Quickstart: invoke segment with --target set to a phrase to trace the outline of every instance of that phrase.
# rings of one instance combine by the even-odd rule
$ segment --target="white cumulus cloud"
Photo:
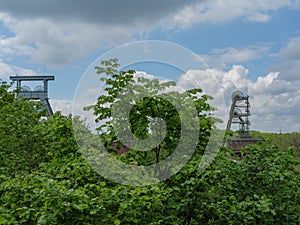
[[[12,75],[10,76],[19,75],[26,75],[30,76],[33,75],[37,75],[35,71],[12,65],[4,63],[0,61],[0,71],[1,71],[0,75],[0,79],[2,79],[8,81],[7,79],[8,79],[7,75]]]
[[[179,85],[182,85],[186,89],[192,88],[196,85],[201,87],[204,91],[206,93],[214,97],[214,100],[210,103],[218,109],[215,114],[225,122],[221,127],[225,128],[228,117],[229,108],[231,103],[231,94],[236,90],[240,90],[246,95],[250,95],[250,100],[252,116],[251,118],[252,124],[252,128],[262,131],[267,131],[278,132],[280,129],[287,132],[290,131],[299,131],[300,92],[296,83],[294,83],[280,79],[279,74],[272,72],[260,77],[253,81],[248,78],[249,71],[245,67],[238,65],[234,65],[230,70],[224,71],[215,69],[199,70],[191,70],[186,72],[179,80]]]
[[[255,22],[267,22],[271,19],[270,12],[275,11],[279,9],[287,7],[292,8],[299,8],[299,0],[266,0],[262,1],[258,0],[242,0],[244,1],[236,0],[212,0],[210,1],[206,1],[203,3],[196,3],[193,5],[188,5],[175,15],[170,18],[169,23],[178,24],[184,27],[187,27],[193,24],[198,23],[210,22],[213,23],[222,23],[233,20],[239,18],[250,21]]]

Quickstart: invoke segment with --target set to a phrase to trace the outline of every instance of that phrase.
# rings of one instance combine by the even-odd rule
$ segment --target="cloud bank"
[[[87,56],[91,51],[101,48],[108,48],[126,42],[142,38],[158,27],[165,29],[182,29],[197,23],[222,23],[239,18],[257,22],[268,22],[271,18],[271,12],[287,7],[292,8],[299,7],[299,1],[293,0],[273,0],[259,1],[247,0],[243,1],[233,0],[213,0],[209,1],[199,0],[193,1],[189,0],[139,1],[135,0],[123,1],[112,0],[108,1],[60,1],[56,0],[48,1],[30,0],[26,1],[10,0],[0,0],[0,20],[10,33],[10,36],[0,36],[0,57],[6,60],[9,55],[29,57],[31,62],[45,64],[52,66],[59,66],[77,62]]]
[[[248,78],[249,70],[240,65],[234,65],[230,70],[226,71],[214,69],[200,70],[191,70],[186,72],[180,79],[178,84],[182,86],[186,89],[192,88],[194,84],[201,87],[206,93],[214,97],[214,99],[211,103],[213,106],[217,107],[216,116],[224,121],[224,124],[220,125],[224,130],[228,119],[229,108],[231,103],[231,93],[237,89],[250,96],[251,111],[252,115],[250,119],[252,123],[251,129],[269,132],[279,132],[280,129],[284,132],[300,131],[300,120],[299,116],[300,106],[300,96],[299,83],[284,80],[280,78],[280,74],[272,72],[263,76],[259,76],[254,82]]]
[[[2,74],[12,74],[35,75],[34,71],[13,65],[14,58],[18,57],[30,63],[45,64],[50,67],[64,66],[79,62],[96,50],[109,48],[128,41],[143,39],[154,30],[160,28],[167,31],[172,30],[183,30],[200,23],[220,24],[237,19],[255,23],[266,23],[272,20],[272,13],[285,8],[299,8],[300,0],[210,0],[166,0],[140,1],[136,0],[120,1],[113,0],[109,1],[92,0],[88,1],[78,1],[0,0],[0,20],[6,32],[0,35],[0,67]],[[300,130],[299,108],[300,98],[299,88],[300,84],[300,36],[291,38],[278,52],[270,52],[270,46],[266,44],[255,44],[239,48],[232,46],[222,49],[214,49],[207,55],[200,56],[214,68],[204,71],[188,71],[185,78],[179,82],[183,85],[190,85],[186,83],[189,77],[193,80],[200,80],[201,76],[213,76],[212,80],[202,84],[208,89],[220,90],[212,95],[221,102],[224,95],[226,104],[230,104],[230,93],[237,88],[248,92],[251,98],[253,129],[262,129],[267,128],[273,131],[284,130],[282,131]],[[270,66],[270,72],[262,74],[254,81],[248,78],[249,71],[240,64],[253,60],[257,60],[272,54],[278,59],[278,64]],[[70,103],[63,100],[52,100],[55,109],[68,112]],[[231,69],[224,69],[231,65]]]

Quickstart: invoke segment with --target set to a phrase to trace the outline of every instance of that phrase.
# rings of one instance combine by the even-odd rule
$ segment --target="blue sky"
[[[168,41],[184,47],[199,55],[208,65],[211,72],[215,73],[221,85],[228,88],[228,79],[232,79],[229,90],[246,88],[240,84],[246,85],[251,99],[253,129],[276,132],[281,129],[283,132],[300,131],[300,93],[299,89],[300,83],[300,0],[294,0],[228,0],[194,1],[172,0],[137,1],[133,0],[125,1],[70,1],[46,0],[42,1],[34,0],[20,1],[0,0],[0,79],[7,80],[10,75],[40,75],[45,73],[55,75],[56,80],[49,83],[51,101],[54,109],[69,114],[76,89],[82,76],[91,63],[108,51],[117,47],[134,41],[153,40]],[[145,63],[129,67],[155,75],[174,74],[174,78],[179,74],[178,70],[149,63]],[[194,79],[198,79],[204,71],[189,72]]]

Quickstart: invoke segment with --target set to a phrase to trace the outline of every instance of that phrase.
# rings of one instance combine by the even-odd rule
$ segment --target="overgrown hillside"
[[[290,147],[294,147],[295,149],[295,156],[298,158],[300,158],[300,133],[296,132],[288,133],[278,133],[280,134],[274,133],[267,133],[255,131],[252,131],[251,134],[252,136],[261,138],[265,140],[265,142],[269,144],[269,145],[273,145],[278,146],[279,150],[284,151],[285,151]]]

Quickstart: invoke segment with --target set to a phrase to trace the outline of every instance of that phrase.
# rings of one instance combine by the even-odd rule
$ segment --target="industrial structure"
[[[225,139],[227,140],[224,140],[224,144],[231,148],[236,154],[240,154],[240,150],[250,144],[255,144],[258,140],[258,139],[251,137],[250,132],[249,134],[251,124],[249,118],[251,114],[250,109],[249,96],[245,95],[240,91],[236,91],[232,93],[232,102],[229,114],[229,117],[226,129],[226,133],[228,134],[231,129],[232,124],[238,124],[238,129],[237,136],[230,136]]]
[[[17,89],[19,90],[17,93],[17,98],[26,98],[36,100],[40,100],[42,103],[43,107],[47,109],[48,116],[54,115],[51,106],[49,102],[48,93],[48,81],[50,80],[54,80],[54,76],[10,76],[10,79],[17,82]],[[44,85],[39,85],[34,88],[33,90],[28,86],[22,86],[22,84],[20,84],[24,81],[30,82],[33,81],[42,81]]]

